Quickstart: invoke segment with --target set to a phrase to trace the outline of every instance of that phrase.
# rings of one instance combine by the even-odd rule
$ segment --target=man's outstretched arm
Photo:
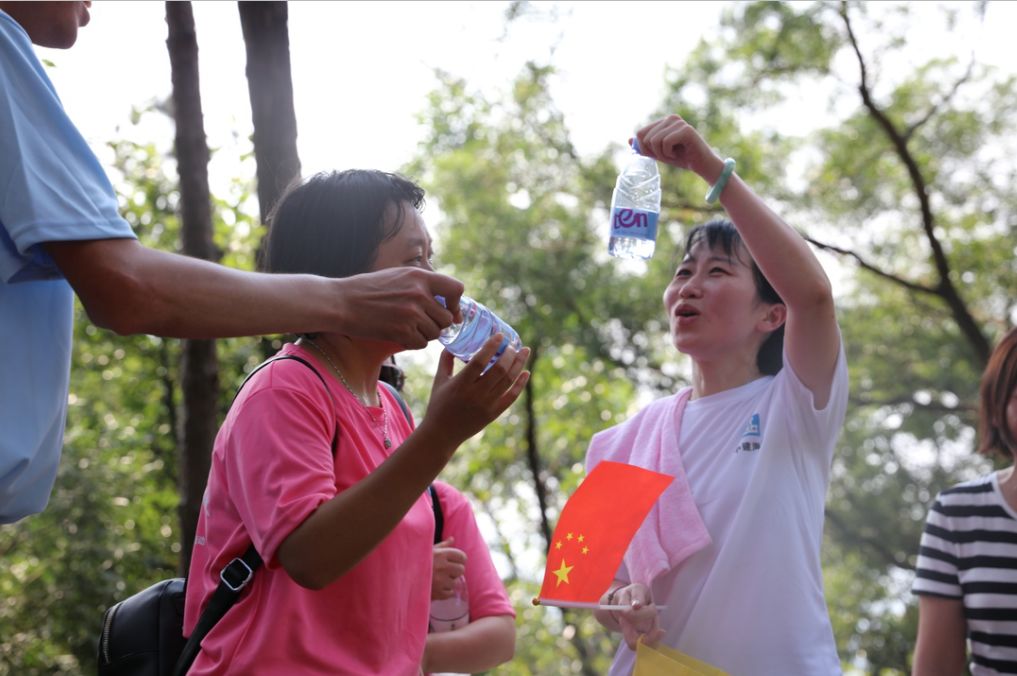
[[[452,322],[464,286],[457,279],[407,266],[335,280],[311,275],[269,274],[240,271],[198,259],[148,248],[133,239],[113,239],[47,243],[45,247],[80,299],[93,323],[123,335],[142,333],[179,338],[210,338],[283,333],[328,331],[394,342],[412,350],[422,348]],[[450,309],[444,309],[434,296],[444,296]]]

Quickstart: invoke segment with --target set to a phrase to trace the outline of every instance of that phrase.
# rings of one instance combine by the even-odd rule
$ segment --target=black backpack
[[[163,580],[117,603],[105,611],[97,650],[98,676],[184,676],[200,651],[200,644],[205,636],[235,603],[262,563],[253,543],[242,556],[234,559],[221,571],[219,584],[189,638],[183,637],[183,626],[186,580],[181,577]],[[255,373],[272,362],[285,359],[295,360],[310,368],[325,385],[324,379],[308,361],[294,355],[284,355],[267,360],[252,371],[238,388],[237,394]],[[383,381],[379,381],[392,392],[408,421],[410,415],[405,403],[396,389]],[[335,450],[338,439],[338,428],[332,441]],[[433,502],[437,505],[436,495],[432,493]]]

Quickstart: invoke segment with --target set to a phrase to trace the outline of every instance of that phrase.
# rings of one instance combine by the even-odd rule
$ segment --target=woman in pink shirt
[[[434,567],[432,584],[431,631],[428,637],[424,671],[432,672],[474,673],[490,670],[512,659],[515,647],[515,613],[504,585],[495,567],[488,547],[478,527],[468,498],[453,486],[436,480],[433,485],[443,518],[441,541],[434,545]]]
[[[296,360],[278,360],[255,374],[241,390],[217,436],[190,568],[184,628],[189,635],[217,584],[222,567],[254,543],[264,563],[239,601],[207,635],[189,674],[419,674],[428,630],[434,520],[425,490],[460,444],[498,417],[518,396],[530,375],[523,369],[530,350],[506,350],[490,370],[481,372],[500,346],[501,336],[494,336],[467,366],[454,375],[451,354],[441,354],[425,419],[414,431],[390,392],[377,384],[380,367],[401,346],[334,333],[308,333],[279,352],[309,361],[321,377]],[[272,217],[266,252],[268,271],[344,277],[395,267],[431,269],[431,241],[419,212],[424,191],[401,177],[373,170],[320,174],[285,194]]]

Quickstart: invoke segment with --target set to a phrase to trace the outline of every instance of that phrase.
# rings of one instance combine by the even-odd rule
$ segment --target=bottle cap
[[[637,137],[633,137],[630,145],[631,145],[632,149],[638,154],[642,154],[641,153],[639,145]]]

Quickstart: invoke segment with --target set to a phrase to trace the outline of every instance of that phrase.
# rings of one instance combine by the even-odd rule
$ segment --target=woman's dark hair
[[[376,258],[379,245],[399,231],[406,202],[418,211],[422,208],[425,193],[419,186],[398,175],[374,170],[348,170],[340,172],[323,172],[288,188],[269,217],[269,230],[262,265],[265,271],[276,273],[306,273],[335,278],[351,276],[368,271]]]
[[[772,304],[783,303],[782,299],[762,273],[747,251],[737,230],[731,222],[725,219],[715,219],[693,228],[688,234],[684,243],[683,258],[699,241],[704,241],[710,250],[720,249],[729,257],[741,259],[742,251],[748,257],[758,296],[763,302]],[[783,354],[784,324],[771,332],[763,342],[757,354],[757,367],[763,375],[775,375],[783,367]]]
[[[979,440],[978,452],[987,455],[995,453],[1017,457],[1017,440],[1014,439],[1007,421],[1006,411],[1009,400],[1017,385],[1017,328],[1013,328],[1005,335],[991,354],[982,376],[980,388],[979,431]]]
[[[380,371],[379,379],[386,382],[391,385],[398,391],[402,391],[405,384],[405,375],[403,371],[396,362],[394,354],[382,364]]]

